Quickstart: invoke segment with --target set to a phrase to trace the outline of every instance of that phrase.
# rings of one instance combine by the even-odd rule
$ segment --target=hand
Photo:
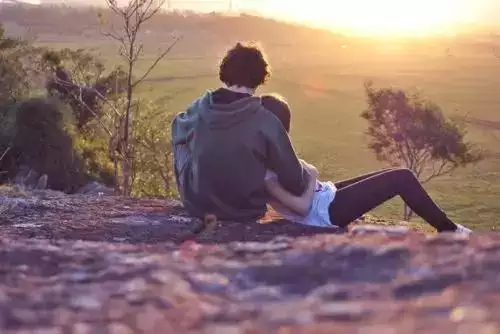
[[[317,179],[319,175],[319,173],[316,167],[308,163],[304,163],[303,166],[304,168],[308,173],[310,175],[314,178]]]

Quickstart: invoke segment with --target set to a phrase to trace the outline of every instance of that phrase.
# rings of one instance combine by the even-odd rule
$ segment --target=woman
[[[270,205],[287,219],[308,225],[325,226],[336,226],[344,228],[350,223],[376,207],[399,195],[412,210],[431,225],[439,232],[451,231],[468,234],[473,233],[470,229],[451,221],[443,211],[435,204],[412,171],[404,168],[391,168],[373,172],[350,179],[334,183],[330,182],[322,182],[317,180],[318,172],[314,166],[302,161],[303,166],[311,176],[307,189],[302,196],[294,196],[281,187],[277,177],[272,171],[268,171],[265,176],[266,188],[272,197]],[[286,131],[290,131],[290,108],[284,99],[275,95],[262,96],[262,104],[281,121]]]

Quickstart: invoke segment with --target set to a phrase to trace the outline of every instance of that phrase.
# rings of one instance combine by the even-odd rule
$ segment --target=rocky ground
[[[426,235],[403,228],[372,229],[358,224],[348,232],[306,228],[285,222],[265,224],[217,223],[213,229],[204,230],[202,222],[187,217],[178,203],[158,200],[134,200],[114,197],[67,195],[46,191],[30,193],[6,191],[0,193],[0,333],[78,334],[123,333],[358,333],[362,334],[441,333],[500,334],[500,234],[475,235],[470,238],[451,234]]]

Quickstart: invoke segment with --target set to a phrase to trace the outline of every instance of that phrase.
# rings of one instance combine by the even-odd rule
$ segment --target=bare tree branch
[[[167,57],[166,56],[173,48],[181,38],[182,37],[175,37],[174,40],[168,48],[161,53],[149,67],[141,77],[132,84],[132,87],[136,87],[139,84],[147,77],[148,77],[151,72],[163,58]]]
[[[6,155],[11,149],[10,145],[9,148],[8,146],[0,157],[0,162],[3,160]]]

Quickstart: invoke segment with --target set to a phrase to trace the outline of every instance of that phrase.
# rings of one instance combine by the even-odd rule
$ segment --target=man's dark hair
[[[255,44],[244,44],[239,42],[227,52],[220,65],[219,77],[222,82],[229,86],[236,85],[254,89],[266,82],[270,75],[270,68],[265,55],[260,47]]]
[[[281,95],[275,94],[266,94],[261,97],[262,104],[265,108],[276,116],[280,121],[287,132],[291,131],[290,130],[291,118],[291,111],[289,105],[285,99]]]

